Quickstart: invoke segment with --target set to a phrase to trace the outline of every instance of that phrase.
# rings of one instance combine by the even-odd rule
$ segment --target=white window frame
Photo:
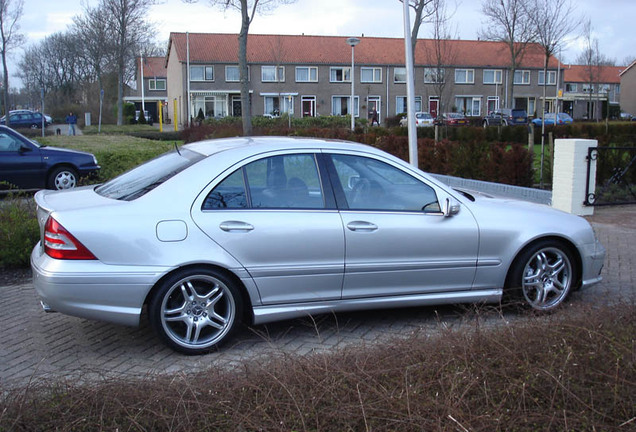
[[[458,111],[464,113],[468,117],[475,117],[481,115],[482,101],[482,96],[455,96],[455,106],[457,107]],[[458,103],[459,98],[465,102],[469,102],[469,108],[464,111],[462,105]]]
[[[547,71],[548,73],[548,81],[547,85],[550,86],[556,85],[556,71]],[[542,86],[544,85],[544,71],[539,71],[538,78],[538,84]]]
[[[148,81],[148,86],[149,90],[156,91],[164,91],[167,89],[166,84],[167,84],[167,80],[162,78],[153,78]],[[163,83],[163,88],[157,88],[157,83]]]
[[[190,81],[201,82],[215,82],[215,73],[213,65],[190,65]],[[192,71],[195,70],[202,69],[202,73],[203,79],[192,79]],[[208,73],[209,72],[211,73],[211,78]]]
[[[488,85],[501,85],[503,81],[502,79],[503,75],[503,71],[500,69],[485,69],[483,72],[483,84]],[[493,74],[493,78],[491,81],[487,81],[486,75],[491,73]]]
[[[406,112],[406,110],[403,111],[399,109],[402,107],[406,107],[406,102],[407,96],[396,96],[395,114],[397,115],[402,114]],[[419,112],[423,111],[422,106],[422,97],[420,96],[415,96],[415,112]]]
[[[394,77],[393,82],[396,83],[406,83],[406,67],[395,67],[394,70]],[[403,79],[399,78],[403,75]]]
[[[318,67],[312,66],[297,66],[295,69],[295,78],[296,82],[300,83],[305,82],[318,82]],[[308,79],[306,80],[299,79],[299,70],[307,70],[307,73]],[[312,78],[312,77],[312,72],[314,76],[314,78]]]
[[[569,93],[574,93],[578,92],[578,84],[576,83],[566,83],[565,86],[565,91]]]
[[[455,84],[474,84],[474,78],[475,74],[474,69],[465,69],[461,68],[463,69],[455,69]],[[462,75],[464,76],[462,81],[461,76]]]
[[[225,68],[225,81],[228,82],[240,82],[240,70],[239,65],[226,65]],[[232,79],[228,78],[228,71],[232,69],[236,69],[237,75],[238,73],[238,78],[236,79]],[[248,69],[249,71],[249,67],[248,65]]]
[[[351,82],[351,67],[330,67],[330,82],[335,83],[347,82]],[[338,71],[340,71],[343,78],[339,80],[337,74]]]
[[[531,72],[528,70],[515,70],[513,79],[514,85],[530,85],[531,77]],[[518,75],[521,79],[519,80],[517,79]]]
[[[285,66],[266,65],[262,65],[261,68],[261,82],[285,82]],[[269,75],[273,71],[274,75],[272,79]],[[268,72],[268,76],[266,76],[266,71]]]
[[[361,67],[360,72],[360,83],[382,83],[382,68],[378,67]],[[364,77],[365,72],[370,73],[371,75],[370,79]]]
[[[331,115],[338,116],[348,115],[348,113],[344,114],[339,110],[336,110],[336,105],[335,103],[336,99],[347,99],[347,110],[350,105],[350,101],[351,95],[333,95],[331,99],[332,99],[331,106]],[[359,96],[354,96],[354,116],[359,118]],[[338,105],[341,107],[343,104]]]
[[[445,69],[440,67],[440,68],[435,67],[431,68],[424,68],[424,84],[441,84],[445,82]]]

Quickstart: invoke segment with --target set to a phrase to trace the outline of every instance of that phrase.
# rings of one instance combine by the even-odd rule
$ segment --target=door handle
[[[254,229],[253,225],[244,222],[238,221],[225,221],[220,224],[220,229],[227,232],[237,231],[248,232]]]
[[[378,228],[378,226],[372,223],[363,221],[352,221],[347,224],[347,228],[352,231],[358,231],[367,232],[376,231]]]

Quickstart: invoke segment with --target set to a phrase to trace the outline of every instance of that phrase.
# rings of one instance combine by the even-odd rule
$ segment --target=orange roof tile
[[[599,83],[608,84],[620,84],[620,74],[626,68],[623,66],[618,67],[614,66],[598,66],[598,72],[594,71],[594,81]],[[585,83],[590,81],[590,67],[586,65],[569,65],[564,67],[564,81],[574,83]]]
[[[165,67],[165,57],[144,57],[144,66],[144,78],[151,78],[158,77],[165,78],[167,75],[167,71]],[[140,58],[136,58],[138,71],[140,70]]]
[[[248,63],[278,64],[349,64],[351,60],[351,48],[346,42],[346,37],[335,36],[273,35],[250,34],[248,41]],[[506,45],[500,42],[461,40],[448,40],[450,54],[445,64],[450,66],[505,67],[509,64],[509,53]],[[201,62],[238,63],[238,34],[189,33],[190,61],[194,63]],[[357,64],[380,65],[405,65],[404,39],[394,38],[360,37],[361,41],[355,48],[355,60]],[[436,64],[428,54],[433,52],[435,41],[430,39],[418,39],[414,60],[417,65]],[[521,63],[521,67],[532,68],[543,68],[544,57],[540,45],[530,44]],[[186,62],[186,33],[171,33],[170,42],[175,47],[179,61]],[[552,56],[549,64],[551,68],[556,68],[557,60]]]

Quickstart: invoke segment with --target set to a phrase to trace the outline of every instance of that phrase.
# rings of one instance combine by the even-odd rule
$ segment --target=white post
[[[556,139],[555,144],[553,174],[553,186],[552,207],[578,215],[593,215],[594,206],[584,206],[587,181],[587,164],[588,148],[598,146],[597,140],[573,139]],[[590,170],[590,193],[594,193],[596,180],[596,161],[592,160]]]
[[[351,130],[354,131],[355,129],[355,122],[354,99],[355,96],[354,87],[355,76],[354,69],[355,64],[354,59],[354,51],[355,47],[360,41],[360,39],[353,37],[347,39],[347,43],[351,46],[351,69],[350,73],[351,85],[350,113],[351,117]]]
[[[407,119],[408,131],[409,153],[409,163],[417,168],[418,166],[417,139],[417,133],[415,119],[415,102],[414,79],[414,64],[411,40],[411,33],[409,11],[409,1],[403,0],[404,34],[406,70],[407,100]]]
[[[145,106],[144,87],[144,73],[143,62],[144,62],[143,58],[143,54],[140,55],[141,71],[141,105],[142,113],[145,118]]]

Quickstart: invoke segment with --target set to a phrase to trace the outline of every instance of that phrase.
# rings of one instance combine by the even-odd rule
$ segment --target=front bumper
[[[139,324],[142,307],[148,294],[157,281],[171,269],[162,267],[116,266],[106,265],[98,261],[79,261],[54,259],[43,253],[38,242],[31,255],[31,266],[33,274],[33,283],[45,309],[83,318],[135,326]]]

